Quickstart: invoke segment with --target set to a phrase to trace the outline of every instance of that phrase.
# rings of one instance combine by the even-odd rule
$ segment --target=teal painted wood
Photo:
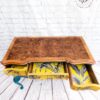
[[[16,76],[13,78],[13,82],[21,87],[19,88],[22,89],[24,88],[22,84],[19,82],[21,78],[21,76]]]

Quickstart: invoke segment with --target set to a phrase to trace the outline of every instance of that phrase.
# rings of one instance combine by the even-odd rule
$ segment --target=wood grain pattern
[[[5,56],[2,61],[2,64],[6,65],[9,64],[26,64],[30,62],[47,62],[60,61],[64,61],[68,63],[77,64],[85,63],[90,64],[94,64],[95,62],[87,46],[82,37],[76,36],[72,36],[74,37],[15,37],[10,46]]]

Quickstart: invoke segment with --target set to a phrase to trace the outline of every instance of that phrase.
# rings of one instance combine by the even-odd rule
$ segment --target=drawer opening
[[[73,64],[68,64],[69,79],[70,81],[71,88],[76,90],[81,89],[91,89],[96,90],[100,89],[100,86],[92,69],[91,65],[83,64],[71,65]]]
[[[27,76],[29,78],[35,78],[42,79],[46,79],[51,78],[49,79],[63,78],[61,79],[65,78],[64,79],[68,78],[68,70],[65,62],[33,62],[35,63],[31,62],[33,63],[29,63],[25,65],[7,65],[5,69],[4,68],[4,72],[8,75],[19,76],[25,76],[25,77]]]
[[[66,78],[64,79],[68,78],[68,71],[65,63],[63,62],[35,62],[37,63],[33,63],[29,66],[32,66],[28,69],[30,70],[28,73],[29,78],[30,77],[42,79],[49,79],[47,78],[51,79],[64,78]]]
[[[7,75],[20,76],[27,76],[28,67],[28,63],[27,65],[6,65],[6,68],[4,69],[4,73],[8,74]]]

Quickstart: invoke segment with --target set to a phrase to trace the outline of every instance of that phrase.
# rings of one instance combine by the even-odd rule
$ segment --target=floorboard
[[[24,89],[22,90],[14,83],[13,82],[13,78],[12,76],[8,76],[3,73],[4,66],[1,66],[0,69],[0,100],[76,100],[74,99],[79,100],[100,100],[100,89],[99,91],[87,90],[82,90],[76,91],[71,89],[70,85],[69,80],[56,79],[55,80],[49,79],[45,80],[33,79],[22,78],[20,82],[24,85]],[[93,64],[93,69],[97,78],[100,84],[100,62],[97,62],[94,66]]]

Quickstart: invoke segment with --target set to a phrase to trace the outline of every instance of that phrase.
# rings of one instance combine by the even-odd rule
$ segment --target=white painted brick
[[[99,6],[100,2],[99,0],[95,0],[91,6],[92,7],[86,8],[79,8],[76,4],[75,0],[27,0],[9,0],[11,1],[5,0],[0,0],[0,55],[0,59],[2,58],[10,43],[14,36],[74,36],[72,35],[79,36],[77,35],[83,36],[87,44],[95,59],[100,61],[100,17],[100,8]]]

